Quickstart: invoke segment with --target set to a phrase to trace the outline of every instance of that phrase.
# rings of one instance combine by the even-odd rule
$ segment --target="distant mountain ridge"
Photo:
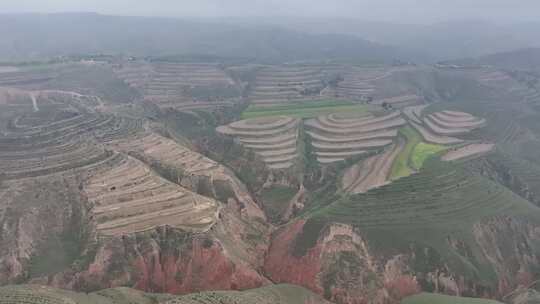
[[[459,65],[474,65],[491,66],[504,69],[515,70],[535,70],[540,71],[540,48],[525,48],[513,51],[497,53],[480,57],[449,61],[447,63]]]
[[[108,16],[90,13],[66,13],[62,14],[29,14],[3,15],[0,19],[0,61],[14,61],[35,60],[60,56],[87,54],[120,54],[138,56],[164,56],[194,54],[222,57],[245,58],[258,62],[278,63],[296,61],[342,60],[366,63],[388,63],[395,60],[408,61],[420,61],[426,59],[426,55],[419,52],[412,52],[371,42],[351,35],[339,34],[309,34],[271,25],[261,26],[224,22],[216,20],[194,21],[168,18]]]
[[[284,25],[311,33],[341,33],[355,36],[386,45],[391,45],[402,49],[413,50],[420,50],[436,60],[447,60],[481,56],[493,53],[510,51],[530,47],[540,47],[540,42],[537,38],[540,34],[540,23],[498,24],[490,21],[474,20],[458,20],[429,24],[395,24],[384,22],[366,21],[359,19],[296,19],[281,20]],[[276,21],[268,20],[269,25]]]

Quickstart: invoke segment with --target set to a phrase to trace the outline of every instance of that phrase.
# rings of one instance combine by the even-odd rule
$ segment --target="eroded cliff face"
[[[150,292],[161,292],[177,294],[184,294],[196,291],[213,290],[241,290],[255,288],[270,283],[258,270],[262,268],[264,255],[269,243],[269,227],[264,223],[264,218],[252,216],[245,206],[234,199],[230,199],[226,206],[221,209],[218,222],[208,231],[204,233],[194,234],[166,227],[162,227],[151,231],[98,240],[97,252],[86,268],[79,270],[71,269],[56,275],[33,280],[33,282],[51,285],[58,287],[89,291],[112,287],[127,286]]]
[[[140,234],[135,236],[110,239],[98,251],[94,260],[85,271],[78,273],[65,273],[57,276],[47,283],[60,287],[66,287],[78,290],[88,290],[122,286],[128,286],[150,292],[163,292],[177,294],[183,294],[196,291],[213,290],[247,289],[261,286],[268,282],[255,271],[253,265],[246,263],[238,263],[231,258],[222,243],[210,235],[191,235],[180,233],[166,228],[162,228],[150,233]]]
[[[402,298],[424,290],[455,295],[500,298],[520,286],[528,284],[537,277],[535,271],[539,265],[539,260],[536,254],[540,239],[538,226],[512,218],[507,217],[484,220],[473,227],[471,234],[474,238],[474,244],[449,238],[445,241],[465,252],[472,252],[469,246],[479,246],[482,256],[469,256],[467,263],[477,263],[473,259],[485,261],[487,265],[495,275],[495,281],[489,283],[470,278],[457,267],[453,267],[446,261],[440,259],[440,254],[432,248],[421,248],[412,243],[407,250],[384,253],[374,249],[360,231],[348,225],[338,224],[326,225],[321,231],[315,245],[299,255],[296,243],[305,222],[299,221],[276,232],[265,263],[265,274],[275,282],[284,282],[296,284],[306,287],[337,303],[398,303]],[[430,265],[425,264],[425,260],[435,261]]]
[[[397,255],[386,261],[381,261],[370,252],[367,242],[348,225],[338,224],[329,225],[323,229],[314,247],[310,248],[303,255],[298,255],[294,252],[295,242],[302,231],[304,221],[297,222],[277,232],[270,248],[265,265],[266,274],[275,282],[288,282],[306,287],[324,296],[328,299],[340,303],[383,303],[419,292],[420,288],[414,277],[408,274],[410,270],[407,264],[408,257],[401,255]]]
[[[0,188],[0,285],[22,282],[34,275],[46,275],[55,267],[68,267],[79,252],[79,245],[86,237],[86,229],[90,227],[87,217],[87,211],[84,207],[85,199],[79,192],[76,186],[76,179],[70,177],[50,176],[46,178],[25,179],[13,181],[5,181]]]
[[[503,296],[514,290],[518,286],[526,286],[538,278],[537,270],[540,265],[540,258],[538,254],[540,246],[540,226],[524,221],[520,221],[511,217],[498,217],[483,221],[475,225],[473,230],[473,234],[485,257],[489,261],[497,275],[498,283],[497,291],[499,296]]]

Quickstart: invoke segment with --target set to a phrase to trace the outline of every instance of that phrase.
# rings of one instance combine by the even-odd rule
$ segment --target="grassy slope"
[[[352,113],[363,113],[367,111],[369,107],[365,105],[361,105],[346,101],[325,100],[323,101],[295,103],[275,106],[261,106],[251,105],[241,115],[242,119],[273,116],[285,115],[298,118],[310,118],[331,113],[345,112]]]
[[[423,293],[408,297],[401,301],[401,304],[500,304],[500,302],[491,300],[471,298],[459,297],[428,293]]]
[[[396,180],[411,175],[415,171],[420,170],[427,159],[449,148],[441,145],[424,143],[419,133],[410,126],[407,126],[400,129],[401,136],[405,137],[407,141],[407,145],[405,147],[400,153],[394,162],[391,174],[391,180]]]
[[[202,292],[183,296],[176,296],[165,294],[148,294],[128,288],[120,288],[110,289],[88,294],[69,291],[34,285],[5,286],[0,288],[0,304],[16,303],[39,304],[43,303],[54,304],[76,303],[83,304],[156,304],[160,303],[177,304],[202,304],[207,303],[240,304],[254,303],[267,304],[278,304],[329,303],[306,289],[292,285],[281,284],[279,285],[271,285],[256,289],[239,292],[233,291]]]
[[[449,148],[441,145],[431,144],[421,142],[416,145],[413,150],[411,158],[411,163],[413,168],[417,170],[421,169],[426,160],[432,156]]]
[[[400,134],[406,138],[407,142],[406,146],[400,153],[394,162],[392,169],[391,176],[391,180],[397,180],[397,179],[411,175],[413,171],[410,166],[410,162],[411,156],[417,144],[421,142],[421,137],[411,126],[407,126],[399,130]]]

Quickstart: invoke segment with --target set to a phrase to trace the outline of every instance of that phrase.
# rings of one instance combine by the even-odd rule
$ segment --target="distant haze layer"
[[[186,17],[222,17],[226,16],[247,17],[262,16],[343,17],[356,18],[362,20],[380,21],[415,24],[464,19],[485,19],[496,20],[501,22],[534,21],[540,18],[540,2],[533,0],[510,1],[506,0],[455,0],[451,1],[435,0],[335,0],[331,1],[311,0],[202,0],[195,1],[179,0],[52,0],[45,1],[39,0],[2,0],[0,4],[0,12],[5,13],[34,12],[96,12],[109,14],[124,15]]]

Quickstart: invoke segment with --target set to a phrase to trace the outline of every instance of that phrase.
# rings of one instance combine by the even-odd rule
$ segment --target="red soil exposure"
[[[421,292],[421,288],[418,283],[414,276],[408,275],[403,275],[398,277],[391,281],[385,282],[385,289],[388,290],[390,297],[391,298],[398,301],[408,296],[416,294]]]
[[[292,247],[297,236],[302,230],[306,220],[301,220],[277,232],[270,247],[264,267],[265,272],[270,279],[276,283],[287,283],[299,285],[307,288],[319,294],[323,295],[323,289],[320,284],[318,275],[321,271],[321,249],[319,244],[308,250],[304,256],[296,257],[291,254]]]
[[[141,255],[133,262],[133,266],[137,270],[136,281],[134,288],[151,292],[163,292],[177,294],[182,294],[205,290],[240,290],[261,287],[266,281],[260,275],[253,270],[233,263],[226,257],[220,245],[216,241],[207,249],[201,240],[195,239],[192,243],[192,250],[189,255],[171,256],[161,256],[159,252],[154,250],[145,255]]]

